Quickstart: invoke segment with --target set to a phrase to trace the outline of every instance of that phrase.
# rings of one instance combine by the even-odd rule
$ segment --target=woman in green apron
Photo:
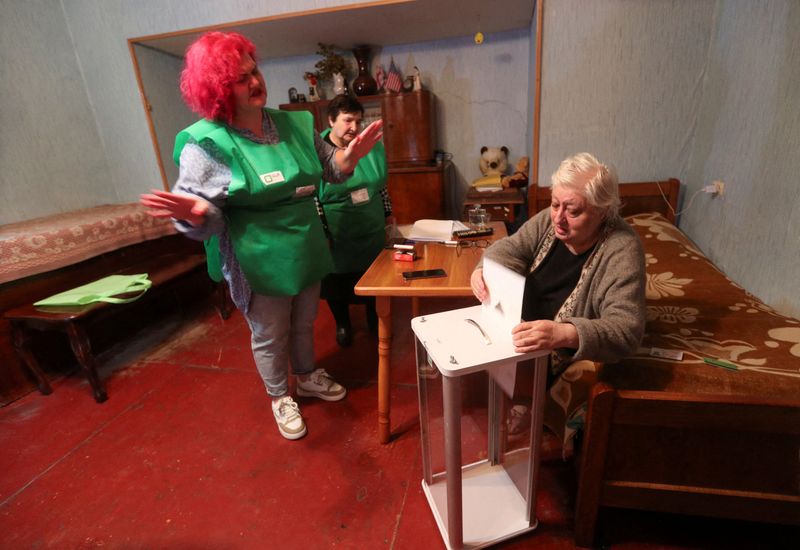
[[[374,297],[361,297],[354,294],[354,286],[382,249],[385,241],[386,218],[392,215],[391,204],[386,187],[387,172],[385,154],[382,144],[378,143],[359,163],[353,175],[343,184],[333,184],[323,180],[318,191],[318,212],[330,240],[335,270],[322,280],[321,295],[327,302],[336,322],[336,341],[341,346],[349,346],[352,342],[352,327],[349,314],[349,304],[362,303],[366,305],[367,321],[371,332],[377,328],[377,317]],[[353,96],[339,95],[328,104],[327,114],[330,127],[320,134],[323,139],[334,146],[345,148],[358,134],[363,116],[363,107]]]
[[[297,379],[297,394],[335,401],[343,398],[347,392],[322,369],[314,369],[313,325],[319,298],[319,281],[333,269],[333,263],[314,201],[320,179],[340,183],[349,178],[361,158],[368,154],[381,137],[381,121],[369,126],[345,149],[337,149],[324,142],[314,131],[311,113],[289,112],[266,109],[267,89],[256,62],[254,44],[237,33],[209,32],[188,48],[180,84],[185,103],[204,118],[177,134],[174,156],[181,172],[172,193],[156,190],[140,199],[154,217],[174,217],[177,229],[191,238],[205,240],[211,278],[227,280],[234,303],[242,311],[251,330],[251,344],[256,365],[272,401],[272,409],[281,434],[288,439],[299,439],[307,430],[296,403],[288,393],[289,363]]]

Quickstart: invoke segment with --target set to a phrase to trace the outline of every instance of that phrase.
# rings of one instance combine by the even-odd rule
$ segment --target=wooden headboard
[[[675,223],[680,183],[678,179],[673,178],[664,181],[621,183],[619,188],[621,203],[620,214],[624,216],[647,212],[657,212],[662,214],[674,224]],[[550,187],[542,187],[532,184],[528,190],[528,204],[530,216],[549,206],[551,201]]]

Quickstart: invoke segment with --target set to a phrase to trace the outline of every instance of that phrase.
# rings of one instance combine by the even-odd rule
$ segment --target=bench
[[[7,402],[33,389],[26,372],[32,374],[39,391],[46,395],[52,391],[41,360],[55,355],[48,344],[41,344],[51,332],[65,333],[81,371],[90,383],[95,400],[101,404],[108,396],[97,372],[92,342],[93,333],[114,330],[109,339],[115,339],[122,325],[142,316],[150,316],[167,292],[199,288],[206,294],[212,287],[204,269],[205,259],[202,245],[176,233],[170,222],[151,219],[136,203],[98,207],[0,227],[0,252],[3,256],[3,265],[0,269],[0,356],[8,356],[0,369],[2,399]],[[101,303],[78,307],[33,307],[33,303],[48,296],[112,274],[130,274],[147,273],[154,285],[140,299],[130,303],[116,305]],[[217,306],[224,319],[230,314],[229,302],[224,301],[225,288],[217,287]]]
[[[116,273],[125,274],[148,273],[153,285],[139,301],[128,304],[111,304],[103,302],[75,307],[36,307],[32,305],[25,305],[8,311],[3,315],[11,324],[14,349],[36,378],[39,390],[44,395],[51,393],[52,389],[38,362],[31,345],[31,330],[58,330],[66,333],[72,350],[82,371],[91,385],[95,400],[99,403],[107,401],[107,393],[98,375],[95,361],[87,330],[87,325],[102,318],[124,314],[128,307],[142,300],[152,299],[159,289],[189,274],[205,265],[205,256],[200,253],[187,255],[177,254],[159,255],[139,264],[129,266]]]

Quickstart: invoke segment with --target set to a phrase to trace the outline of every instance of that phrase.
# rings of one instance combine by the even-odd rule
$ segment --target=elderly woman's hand
[[[203,224],[210,204],[203,199],[195,196],[179,194],[156,190],[152,190],[152,194],[141,194],[139,203],[150,209],[146,213],[157,218],[172,217],[178,220],[184,220],[195,226],[199,226]]]
[[[579,340],[577,331],[571,323],[559,323],[547,320],[538,320],[520,323],[512,329],[512,341],[515,346],[515,351],[521,353],[540,350],[551,350],[561,348],[570,348],[575,349],[579,347]]]
[[[476,298],[482,303],[487,299],[488,299],[489,293],[482,276],[483,270],[479,268],[474,270],[471,276],[470,282],[472,291]]]
[[[382,136],[383,121],[380,119],[373,122],[349,143],[346,148],[337,152],[337,159],[340,170],[345,173],[350,173],[355,170],[356,165],[360,159],[369,153]]]

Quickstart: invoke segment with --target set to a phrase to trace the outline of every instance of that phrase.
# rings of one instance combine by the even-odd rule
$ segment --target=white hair
[[[589,205],[602,210],[606,220],[617,216],[620,204],[617,176],[614,169],[602,163],[590,153],[579,153],[564,160],[553,174],[551,178],[552,188],[561,187],[566,188],[585,196]]]

